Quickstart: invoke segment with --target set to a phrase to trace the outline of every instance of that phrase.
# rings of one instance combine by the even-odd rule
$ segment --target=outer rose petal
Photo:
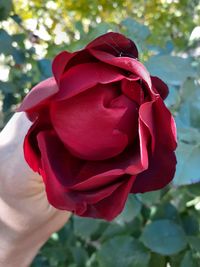
[[[42,165],[43,169],[41,173],[45,182],[48,199],[51,204],[57,208],[72,211],[81,216],[97,217],[97,212],[94,206],[99,203],[98,213],[98,218],[102,218],[110,220],[118,214],[122,209],[125,203],[128,194],[136,177],[129,177],[123,178],[118,182],[109,185],[115,175],[113,172],[107,173],[108,176],[96,177],[96,182],[99,183],[97,187],[90,178],[87,182],[88,189],[84,191],[83,183],[82,186],[81,191],[75,190],[75,186],[70,186],[70,182],[75,184],[76,180],[76,173],[80,168],[75,167],[77,162],[73,165],[75,158],[71,157],[63,148],[62,144],[53,132],[48,131],[42,132],[38,135],[38,141],[42,156]],[[101,200],[108,198],[109,196],[109,201],[117,201],[117,203],[108,208],[111,205],[106,204],[107,206],[108,212],[105,211],[105,203]],[[98,188],[95,190],[93,189],[93,185]],[[104,184],[106,178],[108,185]],[[123,175],[119,171],[118,176]],[[71,162],[71,167],[68,163]],[[79,186],[82,184],[78,182]],[[55,159],[55,153],[57,156]],[[102,182],[102,188],[100,187]],[[102,179],[105,180],[103,183]],[[115,197],[117,195],[117,200]]]
[[[149,154],[150,161],[148,169],[142,173],[138,175],[132,189],[132,193],[145,192],[159,189],[167,185],[173,178],[175,171],[176,163],[176,159],[174,151],[176,147],[176,133],[174,121],[169,111],[165,106],[160,97],[154,102],[150,103],[146,103],[146,107],[145,114],[141,112],[143,116],[142,119],[148,128],[152,136],[152,140],[154,137],[154,148]]]
[[[70,60],[71,59],[78,53],[74,52],[76,53],[70,53],[66,51],[63,51],[57,55],[54,59],[52,63],[52,71],[56,80],[59,86],[60,80],[60,79],[64,71],[67,64]]]
[[[176,167],[176,161],[175,152],[160,148],[161,149],[157,148],[153,156],[150,158],[149,167],[147,170],[142,173],[138,175],[132,189],[132,193],[142,193],[146,192],[160,189],[170,183],[174,176],[175,171]]]
[[[131,177],[125,177],[123,178],[124,180],[118,188],[108,197],[98,202],[94,205],[92,205],[88,206],[84,213],[83,212],[80,216],[92,217],[97,218],[103,218],[109,221],[113,220],[115,217],[121,213],[123,209],[129,193],[130,193],[131,188],[134,183],[135,179],[135,175]]]
[[[54,76],[43,81],[38,84],[27,94],[18,110],[19,112],[24,111],[28,111],[36,107],[38,108],[41,105],[48,99],[53,95],[57,93],[59,89],[54,78]]]
[[[33,124],[29,130],[24,140],[24,153],[25,159],[26,161],[33,170],[33,171],[38,172],[41,166],[40,153],[38,153],[38,149],[36,137],[37,133],[37,124]]]
[[[121,34],[114,32],[109,32],[97,38],[90,43],[88,44],[86,48],[92,48],[108,52],[117,56],[121,55],[126,56],[138,58],[138,51],[136,46],[133,41],[127,38]]]
[[[168,95],[169,92],[168,87],[161,79],[155,76],[151,76],[152,86],[153,84],[153,86],[160,95],[162,99],[165,99]]]

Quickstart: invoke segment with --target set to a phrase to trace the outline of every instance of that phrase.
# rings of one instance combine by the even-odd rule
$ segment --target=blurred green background
[[[140,52],[140,59],[147,67],[152,75],[158,75],[169,85],[170,93],[166,103],[176,118],[178,132],[177,169],[174,181],[171,185],[159,191],[135,195],[131,195],[122,214],[111,223],[99,220],[84,219],[74,216],[59,233],[54,233],[33,262],[32,267],[196,267],[200,266],[200,236],[199,231],[200,211],[200,74],[200,0],[136,0],[98,0],[55,0],[0,0],[0,128],[3,127],[27,92],[37,83],[51,75],[51,61],[56,54],[63,50],[73,51],[81,48],[97,36],[111,30],[121,32],[136,42]]]

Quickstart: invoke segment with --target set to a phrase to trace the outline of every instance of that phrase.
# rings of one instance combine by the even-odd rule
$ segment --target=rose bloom
[[[166,107],[163,101],[168,94],[168,86],[157,77],[152,77],[138,58],[138,51],[133,41],[118,33],[111,32],[99,37],[90,43],[82,50],[72,53],[63,51],[54,58],[52,68],[54,76],[36,85],[25,98],[18,111],[25,111],[33,123],[25,138],[24,145],[25,158],[30,167],[42,176],[50,204],[59,209],[71,211],[80,216],[106,219],[111,220],[122,211],[129,193],[141,193],[164,188],[172,179],[175,172],[176,160],[174,152],[176,145],[176,131],[174,121],[170,112]]]

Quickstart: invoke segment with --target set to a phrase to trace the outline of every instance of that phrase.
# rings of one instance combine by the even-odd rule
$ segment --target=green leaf
[[[179,111],[178,117],[186,126],[200,128],[200,86],[198,82],[196,80],[192,79],[187,79],[183,85],[180,92],[182,103],[182,104]]]
[[[180,141],[178,147],[176,151],[177,159],[177,163],[175,176],[173,182],[174,185],[177,186],[190,184],[199,182],[200,180],[199,164],[200,162],[200,144],[194,145],[189,144],[181,142]]]
[[[16,88],[16,86],[11,82],[4,82],[0,81],[0,90],[4,92],[5,93],[14,93]]]
[[[47,59],[43,59],[38,61],[38,66],[41,73],[41,80],[47,79],[48,78],[52,76],[52,74],[51,61]]]
[[[199,266],[197,262],[193,257],[191,252],[189,251],[187,251],[186,254],[185,254],[180,266],[181,267],[197,267]]]
[[[10,12],[12,9],[12,0],[1,0],[0,3],[0,21],[4,20],[8,17]]]
[[[100,221],[98,220],[86,218],[83,218],[74,216],[73,220],[74,224],[74,233],[79,236],[85,239],[87,239],[91,237],[91,235],[95,233],[99,227],[99,223]]]
[[[129,267],[145,267],[147,266],[150,259],[150,254],[142,244],[138,241],[134,239],[129,236],[119,236],[121,237],[116,237],[104,243],[101,248],[97,253],[97,257],[100,267],[120,267],[124,266]]]
[[[140,213],[142,205],[141,204],[134,195],[129,195],[129,196],[124,209],[122,213],[115,219],[115,222],[122,225],[131,221]]]
[[[8,55],[12,54],[13,49],[12,44],[12,40],[11,36],[5,31],[6,30],[0,29],[0,54],[2,53],[6,55]]]
[[[144,25],[139,23],[133,19],[131,18],[127,18],[121,22],[121,24],[124,28],[124,32],[127,37],[131,39],[135,42],[138,49],[142,52],[144,49],[145,42],[144,42],[148,37],[150,35],[150,31],[148,27]]]
[[[85,267],[85,264],[88,258],[88,255],[85,249],[81,247],[72,247],[72,252],[74,260],[74,263],[75,261],[77,267]]]
[[[184,217],[183,215],[182,222],[184,230],[187,235],[198,235],[199,231],[199,223],[198,221],[194,216],[190,215],[185,215]]]
[[[194,197],[199,196],[200,192],[200,183],[196,184],[194,184],[187,186],[187,188],[188,194],[194,196]]]
[[[163,56],[154,56],[150,58],[148,62],[145,64],[151,75],[160,77],[162,79],[168,84],[175,85],[175,86],[180,85],[185,81],[187,77],[194,77],[194,71],[191,65],[191,60],[175,56],[165,55],[161,55]]]
[[[151,256],[150,262],[148,267],[158,267],[156,266],[161,267],[166,267],[166,261],[165,257],[162,256],[158,254],[154,253],[152,253]]]
[[[200,237],[190,236],[189,235],[188,240],[189,244],[192,250],[199,252],[200,252]]]
[[[14,60],[16,64],[24,64],[26,60],[25,54],[23,50],[18,49],[14,48],[16,49],[13,48],[13,50],[12,55]]]
[[[174,221],[179,221],[179,217],[177,209],[170,203],[161,203],[158,207],[158,208],[156,212],[153,216],[152,219],[155,220],[168,219]]]
[[[153,251],[162,255],[171,255],[175,254],[179,252],[185,248],[187,244],[187,242],[185,234],[183,230],[180,226],[169,220],[159,220],[153,222],[149,224],[144,228],[143,233],[141,239],[145,245],[146,246]]]
[[[149,192],[141,194],[137,194],[137,198],[143,203],[147,206],[150,207],[155,204],[159,202],[161,193],[162,192],[158,190],[158,191]]]

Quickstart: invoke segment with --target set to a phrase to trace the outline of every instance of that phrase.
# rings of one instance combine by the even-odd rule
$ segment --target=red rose
[[[62,52],[54,58],[52,67],[54,76],[38,84],[31,91],[25,98],[19,110],[26,111],[28,115],[34,122],[26,136],[24,144],[24,151],[26,160],[32,169],[42,175],[44,181],[49,202],[56,208],[71,211],[78,215],[111,220],[122,211],[129,193],[140,193],[160,189],[169,183],[174,176],[176,161],[174,151],[176,147],[176,133],[174,121],[163,100],[168,95],[168,89],[165,83],[156,77],[151,77],[145,67],[138,60],[138,52],[134,43],[119,33],[108,33],[94,40],[82,50],[72,53]]]

